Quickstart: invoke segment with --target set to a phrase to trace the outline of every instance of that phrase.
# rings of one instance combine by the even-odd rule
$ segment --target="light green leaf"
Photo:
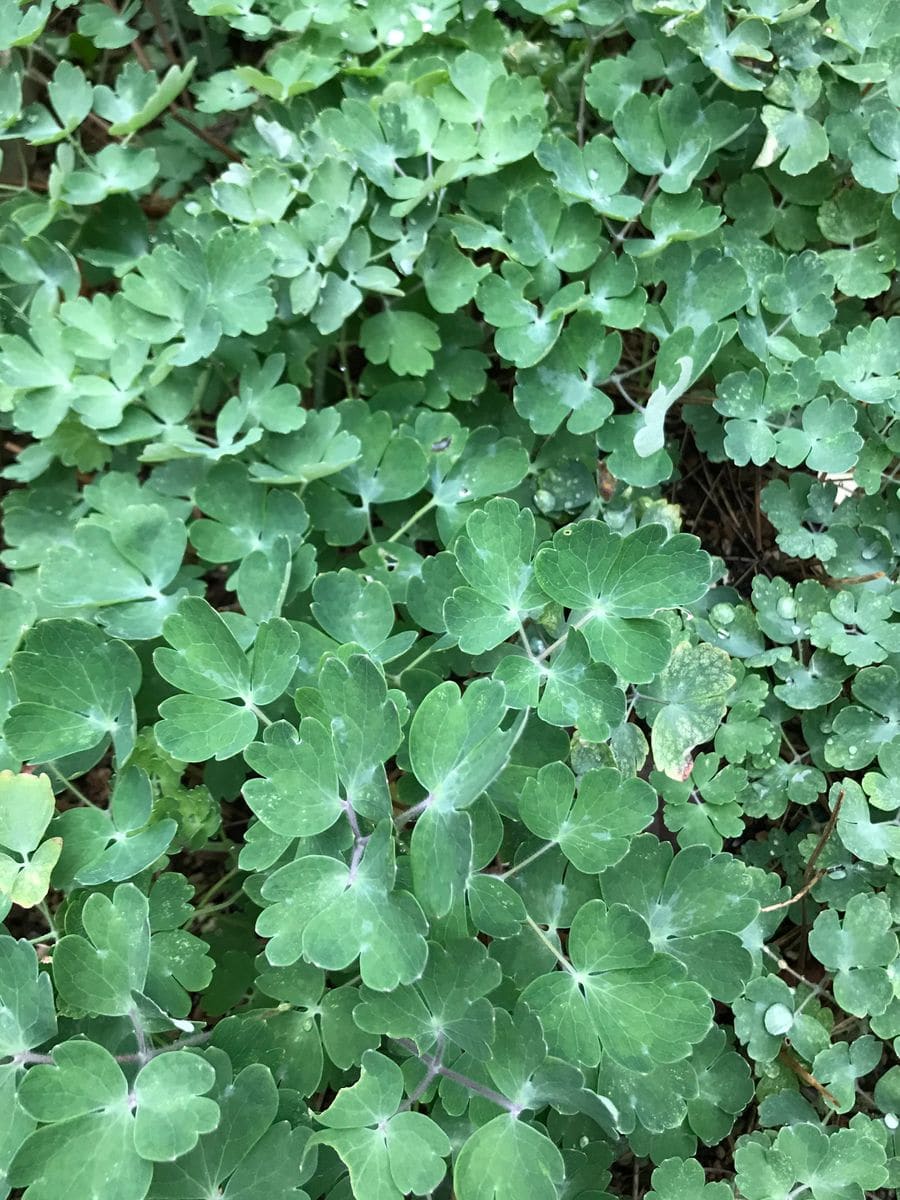
[[[589,771],[578,780],[577,799],[575,795],[576,779],[563,763],[551,763],[541,769],[536,776],[526,781],[520,803],[520,819],[536,835],[549,841],[555,841],[577,869],[587,873],[600,873],[623,857],[627,851],[630,838],[648,825],[656,810],[657,800],[653,789],[641,779],[621,779],[618,772],[611,768]]]
[[[423,1195],[432,1193],[447,1171],[443,1159],[450,1154],[450,1142],[446,1135],[432,1120],[418,1112],[398,1111],[403,1091],[403,1073],[395,1063],[374,1051],[367,1051],[363,1057],[361,1077],[357,1083],[341,1090],[328,1109],[318,1115],[318,1121],[328,1127],[328,1131],[316,1134],[313,1142],[331,1145],[347,1165],[355,1195],[376,1200],[397,1200],[407,1194]]]
[[[395,871],[394,848],[388,822],[380,824],[368,839],[361,857],[352,869],[335,859],[318,856],[303,857],[275,871],[263,885],[262,896],[269,906],[258,919],[257,932],[271,939],[266,954],[272,965],[288,965],[301,957],[327,970],[342,970],[359,958],[363,983],[377,991],[390,991],[402,983],[411,983],[421,975],[427,957],[426,922],[417,904],[408,893],[394,890]]]
[[[134,1143],[137,1153],[143,1158],[155,1162],[173,1161],[193,1149],[200,1136],[214,1130],[219,1123],[220,1112],[218,1104],[205,1096],[215,1083],[215,1072],[210,1064],[196,1054],[182,1052],[159,1055],[142,1068],[134,1084],[134,1096],[138,1104],[134,1126]]]
[[[685,779],[693,767],[691,752],[695,746],[712,739],[726,710],[726,697],[735,682],[730,659],[726,652],[704,643],[693,647],[688,641],[674,647],[671,658],[657,680],[648,687],[645,708],[652,725],[651,742],[655,765],[673,779]]]
[[[126,1015],[135,1008],[134,994],[143,991],[149,960],[149,928],[147,900],[132,883],[117,886],[112,899],[100,893],[91,893],[82,910],[81,921],[86,935],[68,934],[60,939],[53,952],[53,977],[61,997],[68,1003],[87,1012],[113,1016]]]
[[[556,601],[571,609],[575,624],[582,630],[593,659],[611,664],[626,680],[644,682],[652,678],[665,664],[669,656],[669,631],[661,621],[650,619],[658,610],[690,603],[705,593],[709,576],[709,559],[698,547],[698,540],[686,534],[668,538],[662,525],[649,524],[624,537],[598,521],[588,520],[569,525],[554,536],[552,547],[542,547],[535,560],[536,577],[544,591]]]
[[[646,923],[635,912],[621,904],[606,905],[600,900],[591,900],[579,909],[569,931],[568,954],[572,964],[565,970],[538,977],[522,992],[522,1001],[539,1014],[551,1051],[587,1066],[597,1065],[602,1051],[628,1070],[652,1071],[654,1064],[676,1062],[690,1055],[692,1045],[705,1037],[711,1025],[711,1008],[707,992],[697,983],[685,979],[683,968],[666,955],[655,954]]]
[[[505,1114],[493,1119],[470,1135],[457,1156],[454,1172],[454,1185],[460,1200],[515,1200],[527,1193],[531,1200],[558,1200],[565,1177],[565,1165],[561,1154],[552,1141],[536,1128]]]
[[[444,618],[448,632],[458,639],[461,648],[468,653],[479,653],[492,648],[516,633],[525,619],[539,611],[547,601],[534,579],[531,563],[535,532],[534,518],[529,510],[520,510],[514,501],[497,497],[472,514],[466,524],[466,531],[454,544],[457,566],[469,586],[457,588],[444,604]]]
[[[13,656],[11,669],[19,701],[12,709],[5,725],[5,735],[21,759],[41,762],[84,751],[95,751],[111,740],[118,759],[125,759],[130,752],[134,741],[134,710],[132,697],[137,690],[142,672],[135,653],[124,643],[109,640],[94,626],[82,621],[55,619],[38,623],[32,630],[25,647]]]
[[[54,1037],[56,1030],[56,1021],[51,980],[47,973],[39,973],[36,952],[28,942],[3,935],[0,939],[0,992],[3,996],[3,1005],[0,1011],[0,1056],[9,1057],[34,1048]]]

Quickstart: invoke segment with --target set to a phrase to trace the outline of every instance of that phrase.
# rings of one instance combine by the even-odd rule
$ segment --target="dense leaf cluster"
[[[0,0],[0,414],[6,450],[0,629],[0,1102],[0,1190],[35,1200],[398,1200],[407,1195],[479,1200],[732,1200],[864,1200],[900,1183],[900,588],[898,255],[900,251],[900,6],[892,0],[267,0]],[[759,517],[718,535],[700,511],[729,512],[736,479],[752,481]]]

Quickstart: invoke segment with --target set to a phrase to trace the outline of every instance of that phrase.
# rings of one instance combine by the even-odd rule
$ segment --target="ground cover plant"
[[[4,448],[0,668],[0,1191],[35,1200],[395,1200],[408,1195],[463,1200],[857,1200],[894,1195],[900,1175],[900,587],[899,433],[900,5],[890,0],[111,0],[0,0],[0,412]]]

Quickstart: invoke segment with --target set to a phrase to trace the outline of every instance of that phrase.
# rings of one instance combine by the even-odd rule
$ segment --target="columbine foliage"
[[[157,4],[0,0],[0,415],[5,441],[0,646],[0,1190],[35,1200],[399,1200],[407,1195],[470,1199],[863,1200],[900,1184],[900,827],[900,514],[897,491],[900,325],[893,272],[900,247],[900,7],[887,0],[161,0]]]

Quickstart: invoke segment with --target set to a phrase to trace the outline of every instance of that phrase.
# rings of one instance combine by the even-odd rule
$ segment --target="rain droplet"
[[[470,497],[472,493],[467,487],[461,486],[458,491],[458,497],[461,499],[466,499]]]
[[[790,1030],[793,1024],[793,1014],[786,1004],[777,1003],[770,1006],[764,1014],[764,1023],[766,1031],[772,1036],[782,1036]]]
[[[736,614],[732,605],[727,603],[716,603],[710,611],[710,617],[714,624],[719,625],[730,625],[735,619]]]
[[[861,557],[868,562],[875,558],[878,552],[878,548],[870,545],[862,548]]]
[[[388,32],[386,39],[386,41],[389,46],[396,47],[402,45],[404,38],[404,31],[397,29],[395,29]]]
[[[797,607],[796,603],[792,597],[784,596],[779,599],[776,604],[776,611],[779,616],[784,619],[791,619],[796,615]]]
[[[432,443],[431,448],[432,452],[437,453],[446,450],[451,444],[452,438],[448,435]]]
[[[849,745],[847,749],[849,755],[853,756],[858,753],[858,747],[855,745]]]
[[[887,1128],[892,1131],[896,1130],[900,1124],[900,1119],[893,1113],[887,1113],[884,1117],[884,1122]]]

